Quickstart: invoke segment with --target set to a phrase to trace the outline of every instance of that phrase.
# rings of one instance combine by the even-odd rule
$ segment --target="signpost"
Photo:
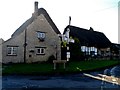
[[[70,27],[71,21],[71,17],[69,15],[69,27],[68,27],[66,32],[65,35],[67,43],[67,54],[66,52],[67,61],[69,61],[70,57],[69,42],[74,43],[74,40],[70,38]]]

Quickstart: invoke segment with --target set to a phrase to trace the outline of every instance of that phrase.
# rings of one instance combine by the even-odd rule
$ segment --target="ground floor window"
[[[45,47],[37,47],[36,50],[36,54],[39,55],[45,55]]]
[[[98,49],[95,47],[93,47],[81,46],[81,51],[85,53],[85,55],[93,55],[91,56],[97,55]]]
[[[17,51],[18,47],[16,46],[8,46],[7,49],[7,55],[17,55]]]

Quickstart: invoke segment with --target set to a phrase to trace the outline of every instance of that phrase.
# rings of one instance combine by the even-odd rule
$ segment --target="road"
[[[117,77],[106,75],[104,74],[104,70],[102,71],[94,72],[78,74],[68,75],[64,75],[48,76],[3,76],[2,79],[2,88],[7,89],[5,90],[9,89],[8,90],[12,88],[12,89],[17,88],[75,88],[79,90],[80,88],[84,89],[95,88],[100,88],[98,89],[103,90],[105,88],[111,88],[120,89],[120,83],[119,81],[120,79]]]

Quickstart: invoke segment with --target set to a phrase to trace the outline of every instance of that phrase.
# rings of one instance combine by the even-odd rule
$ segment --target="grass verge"
[[[63,65],[61,64],[57,65],[57,69],[55,71],[53,68],[53,64],[47,63],[30,64],[15,64],[3,65],[2,68],[3,68],[2,73],[4,75],[14,75],[12,74],[19,75],[47,75],[59,73],[59,74],[63,74],[74,73],[87,72],[96,70],[103,69],[107,67],[113,66],[119,64],[120,64],[120,62],[117,60],[94,60],[92,61],[78,61],[80,62],[76,61],[77,62],[73,61],[75,62],[71,61],[73,62],[67,62],[66,67],[66,69],[63,69]]]

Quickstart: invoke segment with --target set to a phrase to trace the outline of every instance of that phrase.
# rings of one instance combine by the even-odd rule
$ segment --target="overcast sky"
[[[91,27],[96,31],[102,32],[108,37],[110,41],[114,43],[118,43],[118,1],[120,0],[36,0],[37,1],[39,2],[39,8],[43,7],[48,13],[62,34],[64,29],[68,24],[69,16],[71,16],[71,25],[79,27],[88,29]],[[22,24],[28,19],[32,16],[32,14],[34,11],[34,4],[35,0],[5,0],[1,0],[0,3],[0,38],[2,38],[5,40],[9,39],[14,31]]]

